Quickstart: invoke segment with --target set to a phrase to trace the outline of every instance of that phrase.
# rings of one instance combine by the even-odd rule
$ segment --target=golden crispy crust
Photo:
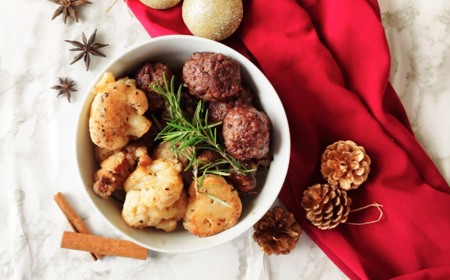
[[[234,226],[238,221],[242,211],[242,204],[237,191],[232,186],[227,183],[223,177],[215,175],[207,175],[205,178],[199,191],[196,192],[194,181],[189,188],[190,198],[183,224],[186,230],[197,236],[204,237],[214,235]]]
[[[129,163],[126,158],[125,153],[119,152],[112,155],[106,159],[101,163],[101,167],[94,175],[94,179],[93,190],[99,197],[104,198],[109,198],[113,192],[117,189],[121,189],[124,182],[130,173],[132,171],[129,171],[130,167]]]
[[[133,171],[139,158],[147,155],[147,150],[145,146],[140,146],[136,144],[130,144],[122,149],[116,150],[109,150],[97,147],[97,145],[95,150],[97,159],[100,164],[100,169],[95,172],[93,188],[94,192],[99,196],[103,198],[107,198],[111,196],[115,190],[123,190],[123,185],[126,180]]]
[[[141,190],[146,206],[154,206],[160,209],[171,205],[178,200],[183,189],[183,181],[178,169],[172,162],[162,159],[158,159],[153,161],[147,156],[142,156],[136,169],[127,179],[124,184],[124,189],[127,193],[131,190]]]
[[[145,198],[142,194],[142,190],[132,190],[127,193],[122,212],[122,216],[125,222],[131,227],[137,228],[154,227],[169,232],[176,229],[178,221],[182,219],[185,213],[188,202],[185,191],[182,192],[179,199],[173,205],[160,209],[153,206],[149,206],[144,202]]]
[[[148,102],[144,92],[136,88],[134,80],[126,78],[115,81],[114,76],[110,73],[106,72],[103,76],[102,80],[94,87],[93,92],[95,96],[91,106],[89,125],[90,135],[93,142],[99,147],[111,150],[119,149],[125,146],[130,140],[138,138],[148,131],[151,125],[151,121],[147,120],[143,115],[148,108]]]

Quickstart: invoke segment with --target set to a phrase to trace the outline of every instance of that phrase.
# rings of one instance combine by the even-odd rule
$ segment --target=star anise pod
[[[76,11],[74,7],[78,7],[83,5],[86,4],[90,4],[92,3],[87,0],[48,0],[52,2],[60,5],[59,7],[54,13],[52,17],[52,20],[62,14],[63,14],[64,23],[66,23],[68,16],[72,17],[74,19],[78,22],[78,19]]]
[[[70,103],[71,103],[71,93],[77,91],[74,87],[77,84],[73,80],[67,77],[63,78],[60,77],[59,80],[59,84],[52,87],[51,89],[59,90],[58,97],[62,95],[65,95]]]
[[[78,61],[82,58],[84,58],[85,63],[87,72],[89,70],[90,62],[90,57],[91,53],[92,55],[105,57],[107,56],[102,53],[97,49],[99,49],[109,45],[107,44],[95,43],[95,39],[97,30],[96,28],[94,32],[90,37],[88,41],[83,31],[82,34],[82,42],[77,41],[65,40],[67,42],[77,47],[75,48],[70,49],[70,51],[80,51],[80,52],[74,59],[70,64],[71,65]]]

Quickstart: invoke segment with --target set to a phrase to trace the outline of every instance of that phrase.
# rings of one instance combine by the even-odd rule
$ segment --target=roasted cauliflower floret
[[[115,150],[111,150],[103,148],[100,147],[95,145],[94,148],[94,152],[96,161],[100,164],[109,157],[113,155],[115,153],[121,151],[121,149]]]
[[[147,154],[147,149],[143,146],[139,146],[134,144],[132,145],[128,145],[122,149],[113,151],[102,149],[96,149],[96,156],[100,163],[100,168],[94,175],[93,191],[99,196],[103,198],[108,198],[116,190],[123,190],[123,185],[125,181],[135,168],[136,165],[139,158]]]
[[[126,192],[133,190],[140,190],[141,192],[142,199],[144,199],[156,207],[160,209],[170,206],[178,200],[183,189],[183,182],[178,167],[171,162],[163,159],[158,159],[153,161],[147,156],[140,157],[140,159],[136,169],[127,179],[124,184],[124,188]]]
[[[131,165],[135,165],[135,164],[142,155],[147,155],[147,149],[144,145],[137,142],[131,142],[124,147],[120,149],[114,150],[110,150],[96,146],[95,147],[95,157],[98,163],[102,162],[112,155],[119,152],[123,152],[126,156],[127,160],[129,161]]]
[[[135,81],[128,78],[124,78],[117,81],[111,73],[107,72],[103,75],[102,80],[94,87],[93,92],[95,96],[91,106],[89,122],[89,127],[91,139],[97,146],[111,150],[119,149],[125,146],[130,140],[138,138],[148,131],[151,126],[151,122],[143,116],[148,108],[148,102],[144,92],[136,88]]]
[[[175,203],[162,209],[154,206],[152,202],[147,200],[145,195],[143,195],[142,190],[130,190],[126,195],[125,203],[124,203],[122,211],[122,216],[125,222],[131,227],[137,228],[154,227],[169,232],[176,229],[178,221],[184,217],[187,205],[187,200],[185,191],[181,191],[180,198]]]
[[[99,197],[103,198],[107,198],[117,189],[121,189],[123,184],[130,173],[130,165],[126,158],[125,154],[122,152],[117,152],[109,157],[101,163],[101,167],[94,175],[94,179],[93,190]]]
[[[180,172],[187,166],[189,161],[187,157],[181,153],[176,153],[172,147],[172,143],[168,142],[163,142],[156,146],[152,153],[152,158],[155,159],[164,159],[169,161],[173,163],[178,167]]]
[[[203,181],[200,189],[196,191],[195,181],[192,182],[189,188],[189,193],[190,197],[183,224],[184,228],[193,234],[202,237],[214,235],[234,226],[237,223],[242,211],[242,204],[237,191],[232,186],[227,183],[223,177],[215,175],[206,175]]]

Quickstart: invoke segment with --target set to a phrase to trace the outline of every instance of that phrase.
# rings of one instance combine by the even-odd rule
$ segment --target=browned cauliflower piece
[[[126,77],[115,82],[115,78],[111,73],[106,72],[99,83],[94,87],[93,92],[95,96],[91,106],[89,125],[90,135],[93,143],[102,148],[113,150],[119,149],[125,146],[129,141],[140,137],[148,131],[151,126],[151,122],[143,115],[148,108],[148,102],[144,92],[136,88],[135,81]]]
[[[181,153],[175,153],[175,152],[172,147],[172,143],[168,142],[163,142],[158,145],[155,148],[152,152],[152,158],[155,159],[164,159],[169,161],[176,165],[178,169],[179,167],[180,172],[187,166],[189,162],[188,158]]]
[[[93,190],[99,197],[103,198],[107,198],[117,189],[121,188],[129,174],[130,165],[126,158],[125,153],[119,152],[112,155],[105,160],[101,163],[101,167],[94,175],[94,179]]]
[[[122,152],[126,155],[127,161],[128,159],[133,166],[138,159],[138,158],[145,154],[146,156],[147,154],[147,148],[142,144],[135,142],[127,144],[124,148],[115,150],[110,150],[96,146],[95,147],[95,157],[97,162],[100,163],[107,159],[109,157],[116,153],[121,152]]]
[[[95,145],[94,150],[95,158],[98,164],[102,162],[115,153],[120,151],[120,149],[118,150],[111,150],[99,147],[100,146]]]
[[[132,145],[128,145],[124,148],[116,151],[111,151],[102,149],[99,153],[98,159],[101,160],[100,169],[95,172],[93,188],[94,192],[101,198],[108,198],[116,190],[122,190],[124,182],[133,171],[136,165],[137,160],[144,155],[147,155],[147,151],[144,146]]]
[[[124,184],[124,188],[126,192],[133,190],[140,190],[142,199],[143,199],[160,209],[170,206],[176,202],[179,198],[183,189],[183,183],[179,168],[168,160],[160,159],[153,161],[147,156],[142,156],[136,169],[127,179]]]
[[[189,186],[189,193],[190,197],[183,223],[184,228],[193,234],[202,237],[212,236],[234,226],[237,223],[242,211],[242,204],[237,191],[231,185],[227,183],[223,177],[216,175],[206,175],[203,181],[201,188],[197,191],[195,181]]]
[[[154,227],[165,231],[170,232],[176,229],[178,221],[184,217],[187,205],[187,199],[185,191],[182,191],[178,200],[171,205],[160,209],[154,206],[152,202],[147,200],[142,190],[131,190],[127,192],[125,202],[122,211],[122,216],[125,222],[131,227],[135,228]]]

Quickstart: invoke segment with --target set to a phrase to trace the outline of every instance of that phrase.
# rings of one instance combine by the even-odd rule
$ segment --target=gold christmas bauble
[[[186,25],[193,35],[219,41],[224,40],[234,33],[241,23],[243,15],[243,5],[242,0],[184,0],[182,8],[182,16]]]
[[[148,6],[155,9],[167,9],[173,7],[182,1],[180,0],[140,0],[140,2],[141,2],[147,6]]]

